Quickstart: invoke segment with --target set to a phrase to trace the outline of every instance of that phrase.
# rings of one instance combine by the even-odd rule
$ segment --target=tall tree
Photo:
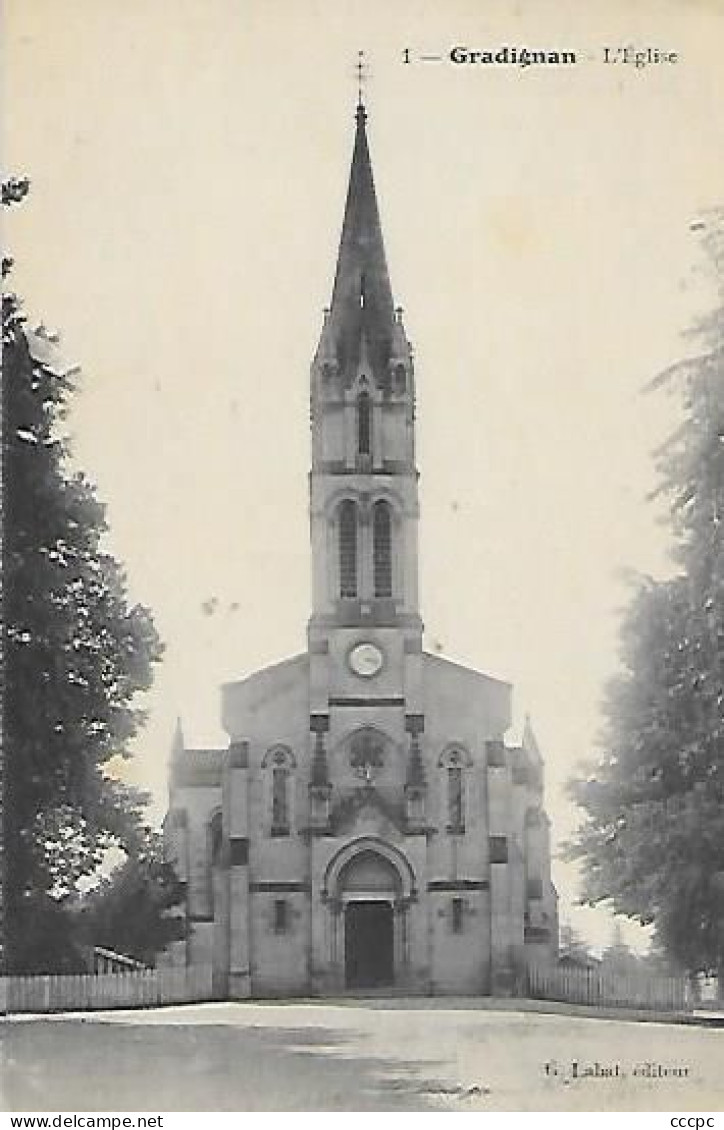
[[[609,687],[605,704],[605,752],[590,767],[589,777],[570,786],[585,815],[570,854],[583,860],[586,898],[592,902],[610,899],[615,910],[655,926],[657,937],[669,955],[692,972],[724,967],[724,215],[716,214],[693,226],[702,235],[717,289],[717,302],[691,331],[696,348],[692,356],[670,367],[652,383],[652,390],[668,389],[681,397],[682,424],[658,454],[661,490],[670,504],[676,576],[664,582],[640,579],[624,621],[622,633],[622,671]]]
[[[182,906],[183,890],[171,865],[165,858],[162,838],[158,833],[146,830],[133,854],[129,856],[80,899],[74,910],[75,936],[87,946],[103,946],[152,965],[156,955],[170,943],[184,937],[186,927]]]
[[[129,743],[144,719],[136,695],[148,689],[162,649],[148,609],[129,601],[123,569],[104,547],[105,513],[92,485],[82,473],[72,469],[70,446],[60,432],[74,387],[74,373],[57,362],[58,350],[49,336],[29,331],[17,296],[6,291],[2,306],[4,378],[2,392],[4,499],[3,581],[4,644],[4,857],[5,969],[12,972],[63,967],[74,960],[69,920],[62,910],[80,878],[93,872],[109,847],[120,844],[133,854],[143,839],[142,796],[110,778],[105,767],[114,755],[128,756]],[[3,185],[3,204],[18,203],[27,192],[27,181],[15,180]],[[3,261],[4,276],[12,264]]]

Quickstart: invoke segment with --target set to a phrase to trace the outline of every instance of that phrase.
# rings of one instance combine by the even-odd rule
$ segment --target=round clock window
[[[354,673],[363,677],[371,677],[375,675],[381,670],[383,663],[383,654],[378,646],[369,642],[364,642],[356,645],[350,652],[348,657],[350,666]]]

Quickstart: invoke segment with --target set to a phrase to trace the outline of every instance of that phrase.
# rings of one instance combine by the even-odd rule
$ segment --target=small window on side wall
[[[504,864],[508,862],[508,841],[506,836],[502,835],[491,835],[489,838],[489,855],[491,864]]]
[[[543,896],[543,883],[541,878],[528,878],[526,888],[527,900],[542,900]]]
[[[274,901],[274,932],[277,934],[282,934],[287,932],[289,923],[288,902],[283,899],[278,899]]]
[[[452,900],[451,917],[452,931],[455,934],[461,934],[463,931],[463,925],[465,905],[464,900],[459,897],[454,897]]]

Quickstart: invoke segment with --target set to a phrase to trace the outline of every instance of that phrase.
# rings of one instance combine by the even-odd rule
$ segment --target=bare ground
[[[12,1111],[365,1111],[722,1110],[724,1106],[724,1031],[691,1026],[477,1008],[473,1001],[349,1001],[205,1004],[161,1009],[8,1020],[2,1026],[2,1109]]]

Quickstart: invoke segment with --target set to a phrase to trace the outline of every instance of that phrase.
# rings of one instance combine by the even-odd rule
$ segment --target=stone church
[[[186,940],[174,944],[169,961],[212,964],[217,992],[232,998],[331,994],[362,990],[459,994],[509,994],[516,991],[527,958],[546,959],[557,949],[557,896],[550,877],[549,822],[543,807],[543,763],[529,723],[520,746],[506,745],[504,736],[511,724],[511,685],[425,651],[418,595],[418,474],[415,457],[415,385],[412,352],[389,278],[367,140],[365,108],[359,104],[348,192],[331,299],[311,369],[311,432],[310,516],[313,590],[306,651],[222,687],[222,724],[230,740],[226,749],[189,749],[178,730],[171,759],[166,844],[186,888]]]

